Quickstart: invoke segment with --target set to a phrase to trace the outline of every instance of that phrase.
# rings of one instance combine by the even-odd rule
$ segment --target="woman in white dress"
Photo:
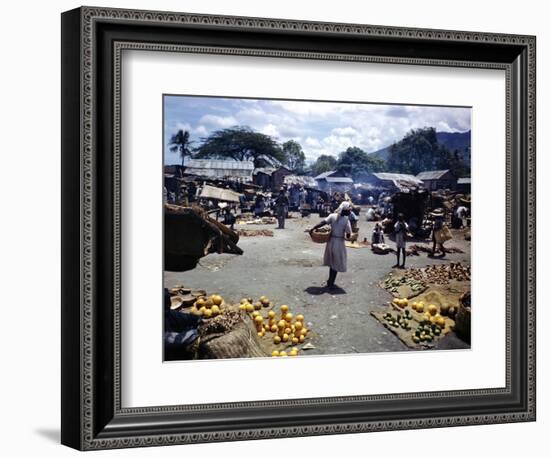
[[[310,233],[316,229],[328,224],[332,227],[330,237],[326,245],[324,255],[324,265],[329,267],[329,278],[326,285],[330,288],[334,287],[336,276],[338,272],[347,272],[347,254],[345,244],[345,238],[351,236],[352,231],[349,217],[351,210],[351,204],[348,202],[343,202],[338,208],[335,213],[332,213],[318,224],[311,229]]]

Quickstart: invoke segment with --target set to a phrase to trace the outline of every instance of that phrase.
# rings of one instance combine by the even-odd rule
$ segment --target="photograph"
[[[32,452],[60,442],[66,455],[76,450],[114,450],[184,445],[241,457],[257,454],[259,444],[271,439],[290,441],[293,453],[329,456],[357,448],[387,454],[388,448],[410,450],[410,437],[454,457],[477,450],[491,438],[501,455],[519,455],[543,433],[536,387],[546,368],[537,368],[537,324],[545,321],[537,307],[537,201],[537,172],[549,155],[537,156],[537,107],[546,106],[537,89],[537,74],[545,69],[537,50],[550,35],[543,19],[530,5],[498,12],[481,4],[448,12],[436,2],[360,5],[265,5],[261,2],[206,4],[190,0],[184,11],[162,2],[151,11],[148,5],[63,6],[63,13],[35,4],[39,54],[22,45],[14,47],[18,72],[4,72],[22,83],[8,85],[17,127],[8,151],[19,152],[29,106],[57,114],[38,124],[39,138],[61,147],[60,161],[34,147],[37,168],[54,190],[29,211],[37,186],[20,186],[20,176],[12,172],[8,188],[29,190],[29,199],[10,199],[23,216],[8,218],[26,242],[6,244],[16,254],[13,304],[29,289],[29,261],[19,249],[33,241],[50,252],[37,257],[39,297],[60,296],[61,313],[47,313],[31,330],[32,336],[53,328],[53,359],[38,358],[28,369],[28,377],[60,368],[38,391],[10,398],[8,417],[26,416],[29,395],[37,408],[36,420],[12,434],[11,449]],[[27,104],[20,97],[36,62],[30,55],[58,62]],[[29,352],[7,352],[19,370],[22,357],[35,355],[36,339],[30,339]],[[12,342],[20,342],[21,327],[8,328]],[[262,447],[262,455],[281,455],[281,447]],[[21,154],[7,154],[20,168]],[[27,441],[29,427],[40,441]],[[47,205],[57,199],[57,215]]]
[[[470,350],[471,291],[471,160],[471,107],[306,100],[260,99],[193,95],[163,94],[163,105],[164,331],[164,361],[241,358],[290,357],[437,350]]]

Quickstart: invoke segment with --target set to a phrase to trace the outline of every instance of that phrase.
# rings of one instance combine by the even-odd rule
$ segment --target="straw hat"
[[[440,208],[438,208],[429,213],[432,216],[436,216],[434,217],[440,216],[444,216],[444,210]]]

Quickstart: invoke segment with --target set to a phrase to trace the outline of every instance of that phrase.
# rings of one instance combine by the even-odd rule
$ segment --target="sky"
[[[180,129],[188,130],[194,147],[214,131],[235,126],[248,126],[254,130],[271,136],[280,143],[293,139],[302,145],[308,164],[322,154],[337,155],[350,146],[356,146],[370,153],[398,141],[413,128],[434,127],[441,132],[462,132],[470,130],[471,108],[355,103],[277,100],[184,96],[164,96],[164,135],[166,164],[181,163],[178,153],[170,152],[168,145],[170,137]]]

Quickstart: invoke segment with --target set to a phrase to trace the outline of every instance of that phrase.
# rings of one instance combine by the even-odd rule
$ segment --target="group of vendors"
[[[329,266],[329,276],[325,285],[330,289],[335,288],[335,282],[338,272],[347,272],[347,254],[345,240],[350,238],[352,234],[352,228],[356,223],[358,218],[353,209],[352,204],[348,201],[343,201],[336,210],[310,229],[310,233],[326,225],[331,226],[330,236],[324,250],[323,265]],[[439,250],[440,257],[444,257],[446,253],[444,245],[452,236],[445,222],[445,212],[441,209],[437,209],[429,214],[431,223],[432,235],[432,249],[429,256],[435,256]],[[393,224],[393,233],[395,238],[396,264],[392,267],[405,269],[406,255],[406,243],[408,238],[412,237],[409,231],[409,225],[401,212]],[[371,240],[372,246],[378,246],[385,245],[384,229],[378,221],[374,227]]]

